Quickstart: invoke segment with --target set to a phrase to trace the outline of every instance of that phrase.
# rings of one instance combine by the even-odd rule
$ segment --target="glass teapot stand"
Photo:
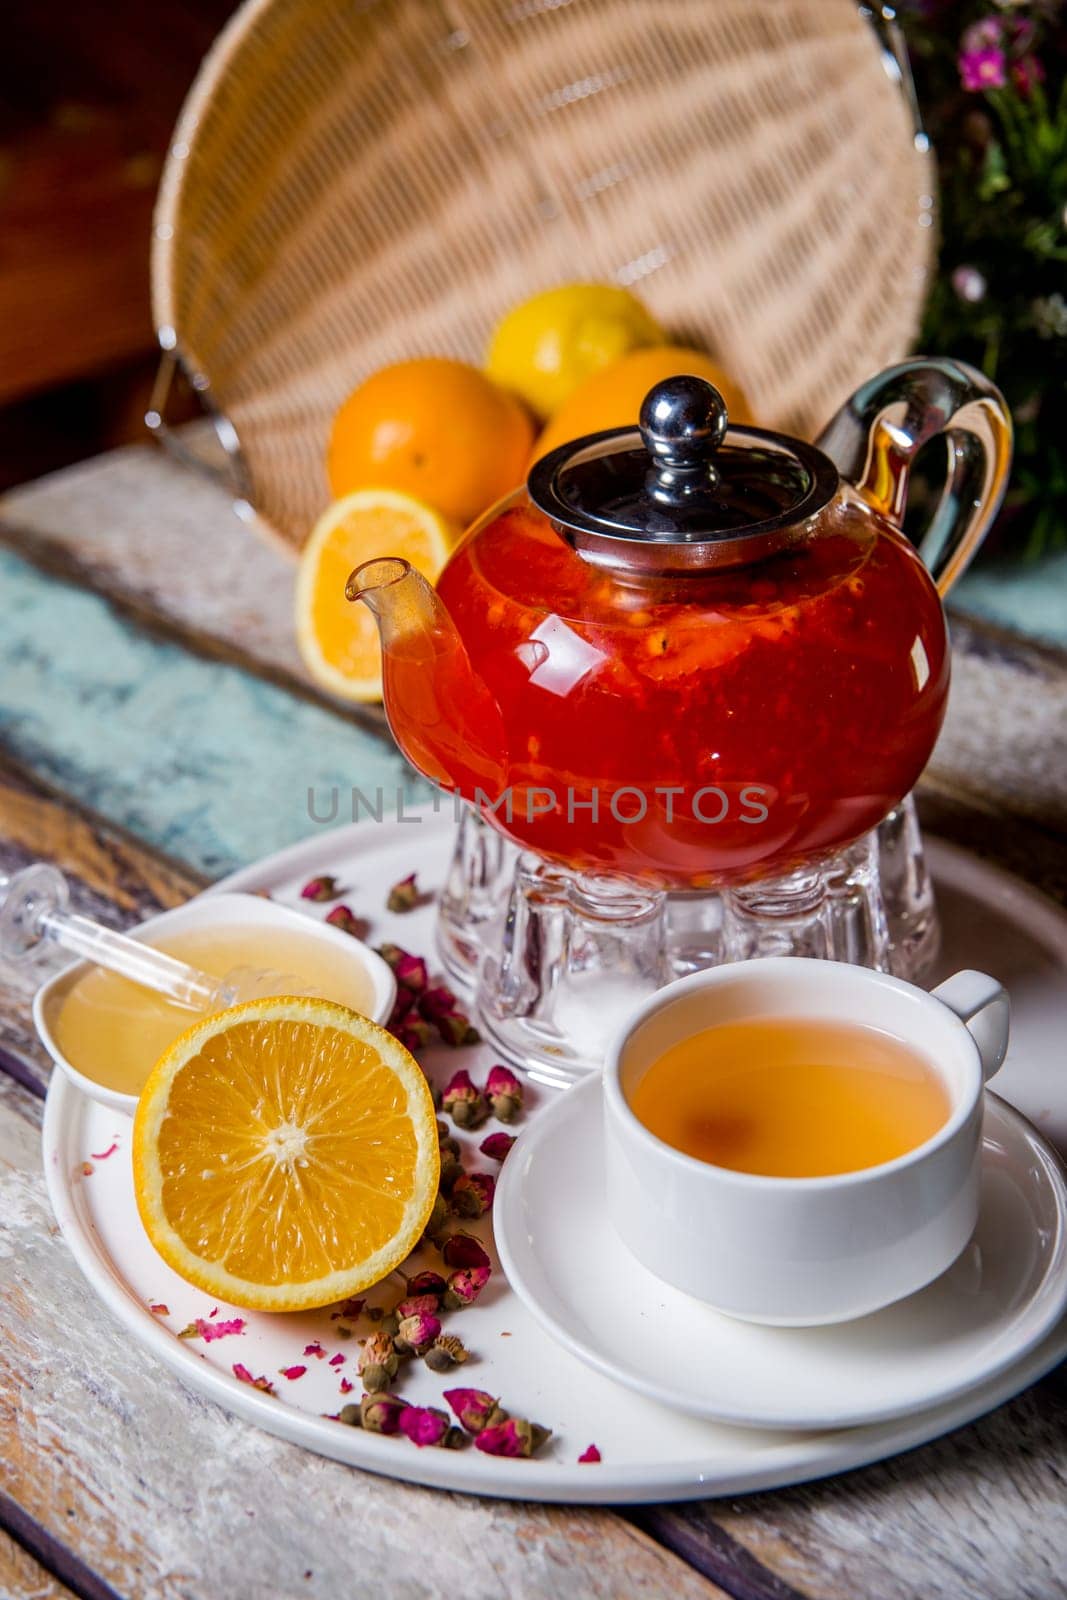
[[[818,867],[722,893],[670,894],[613,874],[576,874],[511,846],[472,810],[465,811],[439,909],[438,946],[451,978],[474,989],[478,1027],[505,1059],[542,1081],[563,1087],[601,1066],[607,1042],[625,1010],[672,979],[722,963],[778,954],[849,961],[921,983],[936,959],[939,943],[937,915],[913,801],[909,797],[867,835]]]

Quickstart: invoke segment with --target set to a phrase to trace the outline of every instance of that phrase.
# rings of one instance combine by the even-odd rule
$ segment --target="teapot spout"
[[[501,709],[482,678],[475,671],[449,611],[428,580],[403,558],[383,557],[364,562],[350,574],[345,591],[348,600],[366,603],[376,620],[381,643],[384,704],[391,731],[402,752],[417,770],[441,787],[461,793],[467,800],[494,799],[505,783],[507,753]]]
[[[383,557],[364,562],[349,575],[345,591],[348,601],[363,601],[371,611],[377,624],[384,655],[402,644],[404,649],[425,655],[432,654],[433,637],[445,627],[452,628],[451,618],[432,587],[422,575],[405,560],[397,557]],[[419,640],[425,648],[419,651]]]

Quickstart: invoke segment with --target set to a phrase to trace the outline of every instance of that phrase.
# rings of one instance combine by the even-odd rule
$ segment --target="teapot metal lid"
[[[808,443],[766,430],[730,426],[722,394],[704,378],[682,375],[659,382],[643,400],[638,428],[612,429],[560,446],[535,463],[527,479],[530,497],[577,553],[594,564],[662,575],[745,565],[776,553],[805,533],[807,523],[836,493],[840,476],[829,457]]]

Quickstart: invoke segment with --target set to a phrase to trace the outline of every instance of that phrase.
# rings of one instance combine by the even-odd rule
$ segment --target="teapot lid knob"
[[[639,425],[642,440],[649,453],[657,459],[683,464],[703,460],[723,442],[729,425],[726,403],[718,389],[707,380],[691,375],[678,375],[660,381],[646,394],[640,410]]]
[[[645,481],[649,496],[663,506],[691,505],[717,487],[720,475],[712,457],[725,438],[729,423],[725,398],[709,381],[693,375],[678,375],[658,382],[645,397],[639,414],[639,432],[652,462]]]

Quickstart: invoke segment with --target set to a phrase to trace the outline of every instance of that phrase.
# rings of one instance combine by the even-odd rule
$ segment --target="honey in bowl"
[[[709,1027],[677,1043],[651,1064],[628,1098],[635,1115],[656,1136],[683,1153],[719,1167],[766,1176],[789,1178],[819,1177],[864,1169],[894,1160],[926,1142],[947,1121],[951,1107],[948,1093],[934,1066],[890,1034],[872,1027],[817,1019],[766,1018],[734,1021]]]
[[[105,1088],[124,1094],[139,1094],[155,1062],[179,1035],[202,1018],[200,1014],[102,968],[93,967],[77,978],[60,1000],[52,1032],[59,1049],[78,1072]],[[373,1009],[373,980],[361,964],[322,939],[275,927],[215,927],[170,934],[152,942],[169,954],[214,975],[223,975],[240,966],[294,976],[296,992],[335,1001],[363,1014]]]

